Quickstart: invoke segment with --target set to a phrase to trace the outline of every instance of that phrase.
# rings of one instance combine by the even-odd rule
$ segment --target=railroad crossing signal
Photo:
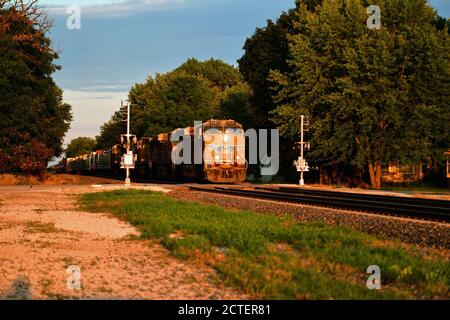
[[[137,139],[136,135],[129,134],[129,138],[127,134],[123,134],[122,136],[121,134],[121,145],[126,149],[131,149],[131,145],[129,146],[128,147],[128,143],[135,145],[137,144]]]
[[[123,155],[121,163],[122,168],[126,169],[126,175],[125,186],[131,186],[130,173],[130,169],[134,169],[135,163],[136,158],[131,149],[131,143],[136,140],[136,136],[130,134],[130,106],[131,108],[130,102],[126,100],[124,105],[124,101],[121,102],[121,108],[123,119],[126,123],[127,127],[127,134],[121,136],[122,146],[126,140],[126,154]]]
[[[306,160],[305,159],[301,159],[301,157],[299,157],[298,160],[294,161],[294,165],[296,166],[298,172],[309,172],[309,166]]]
[[[128,121],[128,108],[125,104],[125,106],[122,105],[121,110],[122,118],[122,122],[127,123]]]
[[[303,132],[309,132],[310,122],[309,123],[309,118],[304,116],[302,117],[304,117],[303,120]]]
[[[136,160],[135,155],[131,152],[133,151],[128,151],[127,153],[122,156],[121,163],[121,168],[124,169],[135,169],[135,164]]]
[[[297,144],[300,144],[301,152],[301,154],[297,161],[294,161],[294,165],[298,171],[296,172],[300,172],[300,179],[299,184],[304,187],[304,172],[308,172],[309,170],[309,166],[307,162],[304,158],[304,152],[305,146],[309,151],[310,147],[310,146],[309,142],[305,142],[304,139],[304,132],[310,131],[309,130],[309,120],[305,119],[305,115],[301,115],[301,141]]]

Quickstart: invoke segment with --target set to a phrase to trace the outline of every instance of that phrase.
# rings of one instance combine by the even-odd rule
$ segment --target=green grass
[[[254,298],[273,299],[408,299],[448,298],[450,266],[448,262],[431,251],[381,239],[343,227],[334,227],[316,223],[298,223],[290,216],[267,215],[246,211],[234,211],[193,202],[179,201],[158,193],[139,191],[116,191],[83,195],[80,199],[83,209],[110,212],[138,227],[144,239],[157,239],[178,258],[196,260],[214,267],[222,281],[229,285],[237,287]],[[368,290],[365,284],[368,276],[365,271],[369,265],[379,265],[382,272],[382,290]]]

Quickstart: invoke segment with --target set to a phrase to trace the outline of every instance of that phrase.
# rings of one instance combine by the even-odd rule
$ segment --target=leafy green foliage
[[[92,138],[86,137],[79,137],[77,138],[72,140],[67,147],[65,151],[66,157],[70,158],[89,153],[96,150],[96,140]]]
[[[41,30],[37,28],[37,22],[30,19],[26,12],[2,5],[0,9],[0,139],[0,171],[35,172],[45,169],[47,163],[51,157],[60,155],[62,151],[62,139],[69,128],[72,117],[70,111],[72,107],[62,102],[62,92],[55,84],[51,76],[58,68],[53,62],[58,56],[50,47],[50,41]]]
[[[314,152],[310,155],[323,164],[350,164],[360,168],[368,167],[373,188],[380,188],[381,163],[394,159],[409,163],[416,163],[429,157],[439,158],[449,146],[450,134],[448,127],[450,120],[449,94],[450,84],[449,36],[446,29],[438,30],[436,26],[437,16],[425,0],[403,1],[382,0],[377,3],[382,13],[382,30],[369,30],[366,26],[368,1],[348,0],[337,1],[326,0],[312,12],[302,5],[296,9],[293,34],[289,39],[289,49],[288,70],[271,71],[272,89],[276,92],[275,101],[277,105],[274,120],[286,137],[298,137],[301,113],[310,114]]]
[[[145,84],[135,86],[130,92],[130,99],[133,105],[134,131],[139,135],[155,135],[164,132],[172,131],[176,128],[192,125],[193,121],[205,119],[213,117],[218,111],[218,102],[213,90],[210,89],[209,82],[201,77],[189,74],[184,71],[175,71],[164,75],[156,75],[155,79],[150,77]]]
[[[212,118],[238,118],[245,123],[249,123],[249,116],[242,108],[247,108],[249,98],[251,94],[249,87],[245,84],[238,70],[232,66],[221,61],[212,59],[202,62],[195,59],[189,59],[179,67],[167,74],[157,74],[153,77],[149,76],[145,83],[137,84],[130,90],[129,97],[132,104],[131,121],[131,131],[138,136],[152,136],[179,128],[191,126],[195,120],[202,121]],[[108,123],[104,124],[101,130],[101,134],[97,138],[99,148],[104,148],[116,144],[124,130],[121,121],[121,116],[118,111]]]
[[[131,191],[118,191],[83,195],[79,200],[84,208],[96,212],[103,211],[110,212],[140,228],[143,238],[162,239],[162,244],[182,259],[199,259],[208,263],[217,270],[225,283],[237,286],[256,298],[275,299],[382,299],[405,298],[447,298],[450,273],[448,262],[411,245],[407,250],[400,242],[383,240],[343,227],[335,227],[314,223],[298,223],[289,216],[278,216],[245,211],[234,211],[193,202],[177,201],[162,194],[135,190]],[[367,277],[366,272],[367,266],[377,264],[381,267],[383,288],[379,291],[370,291],[365,286]]]
[[[120,143],[120,135],[126,133],[126,127],[122,120],[122,115],[120,111],[116,111],[109,121],[102,125],[100,135],[96,136],[96,149],[100,150],[110,148],[110,147]]]
[[[238,85],[242,82],[242,78],[239,72],[232,66],[227,64],[220,60],[212,59],[202,62],[201,62],[194,58],[190,58],[174,71],[183,71],[190,75],[206,79],[209,82],[209,86],[223,91],[228,88]]]
[[[275,21],[269,20],[264,28],[257,28],[254,34],[246,40],[244,47],[245,54],[238,61],[240,71],[254,93],[250,100],[251,104],[251,113],[253,116],[253,127],[258,128],[265,128],[276,127],[271,120],[271,113],[277,106],[273,98],[276,93],[269,78],[270,70],[278,70],[281,72],[287,72],[290,68],[288,61],[290,54],[289,49],[290,37],[298,31],[295,26],[297,19],[297,9],[302,5],[306,6],[309,10],[314,11],[317,6],[321,4],[322,0],[296,0],[296,7],[284,13]]]
[[[253,127],[258,128],[265,128],[274,126],[270,121],[270,113],[276,106],[272,98],[275,93],[271,88],[271,84],[268,80],[269,72],[273,69],[286,71],[288,67],[287,63],[288,53],[288,39],[289,31],[292,27],[294,13],[292,9],[289,13],[285,13],[280,17],[276,23],[269,20],[266,27],[256,29],[255,33],[251,38],[247,39],[244,47],[245,53],[242,58],[238,61],[240,71],[254,93],[250,100],[252,113],[254,114],[253,123]]]

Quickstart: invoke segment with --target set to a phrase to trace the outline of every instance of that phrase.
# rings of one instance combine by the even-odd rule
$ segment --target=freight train
[[[245,137],[242,125],[233,120],[216,120],[212,119],[196,127],[190,127],[176,130],[170,133],[163,133],[153,137],[144,137],[140,140],[132,139],[131,148],[135,157],[135,169],[133,173],[136,177],[159,179],[183,179],[209,181],[215,183],[240,183],[245,182],[248,166],[245,156]],[[122,158],[126,150],[126,145],[122,144],[73,158],[66,159],[63,166],[66,173],[73,173],[112,174],[117,176],[121,174]],[[173,160],[173,154],[177,152],[181,142],[172,138],[175,134],[179,135],[180,131],[184,132],[182,140],[185,147],[188,142],[190,146],[191,157],[186,157],[185,149],[181,150],[181,156],[185,159],[192,159],[176,165]],[[195,161],[195,152],[200,152],[200,160]]]

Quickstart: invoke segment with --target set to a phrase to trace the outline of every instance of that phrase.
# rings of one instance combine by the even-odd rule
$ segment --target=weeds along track
[[[301,188],[290,188],[284,187],[276,188],[256,187],[252,190],[233,187],[190,187],[192,191],[206,192],[268,200],[275,201],[279,201],[333,208],[343,209],[389,215],[399,216],[416,219],[429,220],[450,223],[450,201],[418,198],[364,194],[305,189]]]

